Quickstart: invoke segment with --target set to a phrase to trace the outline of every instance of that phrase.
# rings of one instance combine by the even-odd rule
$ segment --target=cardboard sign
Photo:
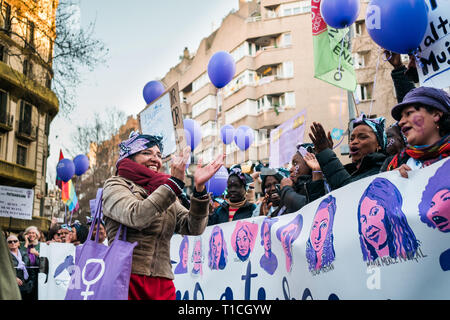
[[[171,87],[157,99],[147,106],[138,115],[140,130],[141,134],[155,135],[159,135],[163,137],[162,143],[163,147],[162,157],[165,158],[179,150],[183,150],[186,145],[186,140],[184,132],[183,119],[183,115],[179,98],[178,85],[177,83]]]

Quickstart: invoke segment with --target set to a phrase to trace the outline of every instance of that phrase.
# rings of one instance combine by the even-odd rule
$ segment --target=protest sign
[[[428,15],[428,20],[429,24],[424,38],[420,47],[419,54],[422,65],[417,68],[420,82],[420,86],[427,86],[442,89],[450,86],[450,1],[446,0],[426,0],[429,8]]]
[[[20,188],[5,186],[0,186],[0,217],[9,217],[17,219],[28,220],[32,220],[32,216],[34,195],[34,191],[31,189]]]
[[[183,119],[181,107],[179,99],[178,84],[176,83],[157,99],[147,106],[138,114],[140,130],[141,134],[155,135],[159,135],[163,137],[162,144],[164,149],[162,153],[162,157],[165,158],[178,150],[176,149],[182,150],[186,144],[183,127]]]
[[[305,125],[306,109],[305,109],[273,130],[271,130],[270,137],[270,149],[269,166],[273,168],[279,168],[290,162],[292,157],[296,151],[296,145],[303,142],[303,138],[305,129]]]
[[[200,300],[205,299],[263,300],[318,299],[450,299],[450,245],[449,204],[441,197],[441,193],[449,194],[450,186],[449,182],[450,160],[443,160],[426,168],[409,172],[409,179],[401,178],[398,171],[387,172],[363,179],[334,191],[302,208],[297,212],[273,218],[257,217],[207,227],[200,237],[174,235],[171,244],[171,258],[174,262],[175,284],[178,299]]]

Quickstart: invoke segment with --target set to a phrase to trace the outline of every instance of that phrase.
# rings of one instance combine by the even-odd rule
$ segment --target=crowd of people
[[[115,175],[106,180],[103,187],[103,219],[99,227],[99,242],[111,245],[121,224],[128,228],[126,241],[138,243],[133,253],[129,293],[129,299],[175,299],[174,277],[170,257],[170,241],[174,232],[186,235],[201,235],[207,226],[258,216],[274,217],[298,211],[302,207],[332,191],[356,181],[386,171],[398,170],[402,177],[408,178],[408,172],[422,168],[447,157],[450,151],[449,137],[450,127],[449,119],[450,97],[445,91],[429,87],[416,87],[408,77],[409,71],[401,62],[399,55],[391,54],[392,74],[398,102],[390,111],[395,124],[386,128],[386,118],[371,118],[363,114],[351,122],[349,130],[349,149],[350,163],[343,164],[333,150],[333,139],[320,122],[311,123],[310,143],[299,144],[288,168],[272,168],[261,163],[245,171],[239,163],[228,168],[227,188],[222,196],[214,198],[206,191],[205,184],[224,164],[225,155],[221,154],[213,161],[206,165],[198,164],[194,174],[194,187],[192,196],[188,198],[184,191],[185,168],[191,154],[188,147],[172,157],[169,175],[161,172],[163,146],[161,137],[135,133],[119,145],[119,158],[117,162]],[[11,235],[6,239],[16,273],[16,280],[24,299],[36,299],[37,275],[39,268],[39,242],[57,242],[81,244],[86,241],[90,220],[84,225],[76,221],[71,224],[54,225],[49,231],[48,240],[34,227],[27,228],[22,236]],[[95,226],[93,240],[97,230]]]

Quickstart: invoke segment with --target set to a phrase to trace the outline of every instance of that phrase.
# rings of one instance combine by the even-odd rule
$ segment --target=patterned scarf
[[[407,158],[411,157],[417,160],[423,161],[423,166],[425,167],[430,165],[436,162],[449,156],[450,154],[450,135],[447,135],[433,145],[415,146],[409,146],[401,152],[395,156],[389,164],[387,168],[388,172],[399,167],[402,163],[406,162]]]

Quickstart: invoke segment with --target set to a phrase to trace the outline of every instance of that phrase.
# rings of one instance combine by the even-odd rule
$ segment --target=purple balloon
[[[212,194],[216,197],[217,197],[223,194],[223,193],[227,187],[228,173],[228,171],[223,165],[206,184],[206,188],[208,192],[212,192]]]
[[[339,29],[345,28],[349,26],[355,22],[358,16],[360,9],[360,0],[322,0],[320,8],[321,15],[326,23],[330,26],[334,28]]]
[[[195,120],[191,119],[184,119],[183,121],[185,133],[186,143],[191,147],[191,151],[192,151],[197,147],[201,140],[202,139],[202,135],[200,126]]]
[[[147,104],[149,104],[156,99],[161,96],[162,93],[164,93],[165,89],[162,83],[158,81],[150,81],[144,86],[143,93],[144,100],[145,100]]]
[[[428,7],[424,0],[393,1],[379,0],[372,0],[367,8],[366,17],[366,28],[373,41],[383,48],[401,54],[410,54],[420,46],[428,27]]]
[[[79,154],[81,155],[77,155],[73,160],[73,161],[75,168],[75,174],[79,176],[80,176],[86,172],[89,167],[89,160],[87,156],[83,154]]]
[[[248,149],[253,142],[254,138],[254,134],[253,131],[250,127],[246,126],[241,126],[236,129],[235,133],[234,140],[236,144],[239,148],[240,149],[244,151]]]
[[[212,82],[216,88],[222,88],[228,84],[233,78],[235,74],[236,68],[235,62],[232,56],[227,52],[223,51],[219,51],[214,54],[209,61],[207,69],[209,77]]]
[[[221,129],[221,138],[223,142],[223,143],[227,145],[232,143],[234,138],[235,130],[235,129],[232,125],[228,124],[225,124]]]
[[[57,170],[57,177],[59,177],[62,181],[67,182],[72,178],[75,172],[75,166],[72,160],[64,158],[58,162],[56,170]]]

